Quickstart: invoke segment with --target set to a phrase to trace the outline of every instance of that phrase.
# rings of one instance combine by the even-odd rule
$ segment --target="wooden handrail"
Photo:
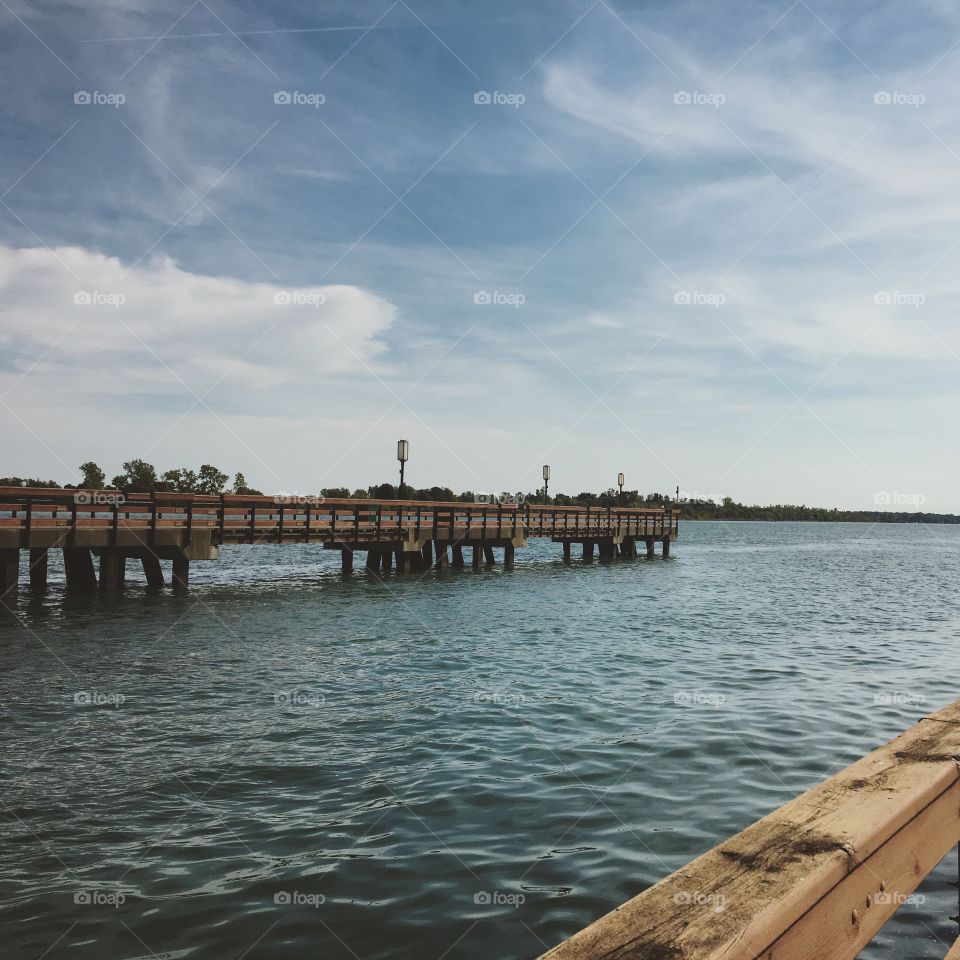
[[[855,957],[960,838],[960,705],[959,701],[919,721],[914,727],[675,872],[543,955],[544,960],[650,960],[654,958],[695,960],[848,960]]]

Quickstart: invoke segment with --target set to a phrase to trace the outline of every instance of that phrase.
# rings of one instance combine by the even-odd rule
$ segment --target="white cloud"
[[[120,260],[78,247],[16,249],[0,245],[0,351],[17,376],[46,351],[42,366],[32,370],[31,384],[81,397],[92,368],[109,369],[117,392],[156,391],[159,382],[182,394],[184,386],[200,394],[215,381],[245,391],[316,381],[321,376],[377,370],[387,349],[383,337],[396,320],[395,306],[369,291],[350,285],[291,287],[186,272],[168,258],[127,268]],[[58,374],[54,381],[43,377],[43,370]]]

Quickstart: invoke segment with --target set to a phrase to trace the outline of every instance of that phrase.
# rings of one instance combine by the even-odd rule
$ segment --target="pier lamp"
[[[550,465],[544,465],[543,468],[544,492],[544,504],[548,503],[548,485],[551,474]]]
[[[623,488],[625,481],[625,476],[623,472],[619,472],[617,480],[619,488],[619,503],[620,507],[623,507]]]
[[[403,500],[404,482],[405,464],[409,458],[409,441],[405,440],[399,440],[397,444],[397,459],[400,464],[400,475],[399,498]]]

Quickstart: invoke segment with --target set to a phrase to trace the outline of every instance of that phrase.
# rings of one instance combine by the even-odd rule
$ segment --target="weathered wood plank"
[[[920,721],[911,729],[708,852],[545,954],[551,960],[754,960],[799,960],[854,957],[922,879],[960,838],[960,705],[960,701]]]

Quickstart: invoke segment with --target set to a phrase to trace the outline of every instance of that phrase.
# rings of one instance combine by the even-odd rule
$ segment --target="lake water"
[[[517,554],[517,569],[369,578],[362,571],[342,580],[336,556],[309,546],[224,548],[221,562],[193,563],[189,595],[148,595],[139,575],[119,599],[64,599],[59,566],[46,600],[19,599],[18,620],[0,620],[0,894],[4,957],[18,958],[396,958],[533,957],[960,694],[960,527],[684,522],[671,560],[562,565],[559,545],[535,542]],[[955,854],[950,855],[863,956],[941,959],[956,935]]]

